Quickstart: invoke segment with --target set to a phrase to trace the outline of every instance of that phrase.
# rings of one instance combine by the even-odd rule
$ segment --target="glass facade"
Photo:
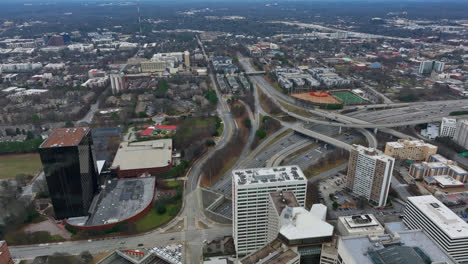
[[[92,140],[90,134],[87,134],[78,145],[74,146],[40,148],[39,150],[42,163],[56,218],[59,219],[88,215],[88,210],[93,198],[97,191],[97,173],[92,145]]]

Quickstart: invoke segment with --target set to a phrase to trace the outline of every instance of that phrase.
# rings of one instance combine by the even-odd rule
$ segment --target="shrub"
[[[260,139],[262,139],[266,137],[266,131],[261,129],[260,129],[256,131],[256,136]]]
[[[157,213],[161,215],[165,213],[166,213],[167,210],[165,205],[161,204],[160,203],[157,207]]]

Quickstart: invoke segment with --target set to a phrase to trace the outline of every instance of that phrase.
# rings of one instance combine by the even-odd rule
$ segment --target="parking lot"
[[[378,210],[366,204],[363,208],[357,208],[358,198],[344,190],[346,177],[345,175],[340,173],[323,180],[319,183],[319,188],[321,200],[323,204],[327,205],[330,218],[335,219],[340,216],[349,215],[372,214],[382,217],[392,215],[400,215],[405,207],[398,202],[392,201],[392,206],[387,209]],[[333,202],[336,201],[340,206],[337,210],[333,210]],[[330,194],[333,194],[333,201],[330,197]]]

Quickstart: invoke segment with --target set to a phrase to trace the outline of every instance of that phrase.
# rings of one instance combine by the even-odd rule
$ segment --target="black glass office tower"
[[[40,147],[39,151],[56,218],[59,219],[88,215],[88,211],[94,196],[98,192],[97,173],[91,131],[88,127],[75,127],[73,128],[59,128],[54,130],[48,138]]]

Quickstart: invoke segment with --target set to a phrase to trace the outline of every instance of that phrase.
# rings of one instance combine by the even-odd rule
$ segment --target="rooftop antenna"
[[[140,4],[140,0],[138,0],[137,6],[138,14],[139,29],[140,35],[142,34],[141,19]]]

